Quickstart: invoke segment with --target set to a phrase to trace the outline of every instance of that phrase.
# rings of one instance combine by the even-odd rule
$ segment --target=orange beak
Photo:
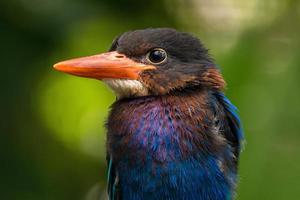
[[[78,58],[60,62],[54,65],[54,68],[59,71],[78,76],[92,78],[101,80],[106,78],[127,79],[131,79],[135,80],[139,78],[139,73],[145,70],[152,69],[156,69],[156,67],[151,65],[147,65],[140,63],[134,61],[124,55],[114,51],[113,52],[109,52],[87,57]]]

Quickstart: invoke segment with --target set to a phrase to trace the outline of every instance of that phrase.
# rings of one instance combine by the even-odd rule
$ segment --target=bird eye
[[[151,63],[155,64],[159,64],[165,61],[167,57],[167,55],[166,51],[160,48],[156,48],[152,50],[147,54],[147,58]]]

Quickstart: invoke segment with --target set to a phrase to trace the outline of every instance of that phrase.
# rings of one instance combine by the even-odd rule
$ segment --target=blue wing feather
[[[238,110],[236,106],[234,106],[231,102],[224,94],[225,93],[218,92],[220,93],[216,93],[217,98],[224,108],[228,123],[228,124],[230,127],[231,131],[235,138],[237,143],[236,145],[238,149],[238,151],[240,151],[242,147],[242,142],[244,139],[244,135],[240,118],[238,114]]]
[[[108,190],[109,200],[115,200],[115,191],[116,193],[115,189],[116,185],[115,184],[116,174],[115,170],[113,166],[113,162],[111,157],[108,157],[107,162],[108,160],[108,167],[107,178],[108,188],[107,188]]]

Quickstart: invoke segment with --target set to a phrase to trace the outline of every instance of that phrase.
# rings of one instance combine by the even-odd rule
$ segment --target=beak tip
[[[54,69],[58,71],[62,71],[62,64],[60,62],[53,65],[53,67]]]

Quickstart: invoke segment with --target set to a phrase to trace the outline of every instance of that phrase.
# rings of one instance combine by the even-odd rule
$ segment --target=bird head
[[[92,56],[77,58],[60,62],[53,66],[56,70],[78,76],[92,78],[102,80],[110,86],[115,92],[119,98],[154,95],[162,95],[191,88],[204,88],[216,90],[223,90],[225,83],[218,69],[209,55],[207,50],[197,38],[187,33],[181,32],[168,28],[157,28],[155,29],[146,29],[127,32],[116,38],[108,52]]]

